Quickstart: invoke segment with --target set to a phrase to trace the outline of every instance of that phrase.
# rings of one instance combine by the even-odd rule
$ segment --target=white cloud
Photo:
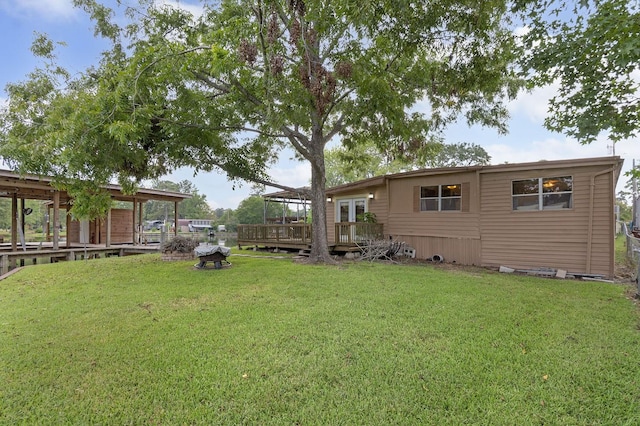
[[[549,100],[558,92],[558,83],[539,88],[534,89],[528,92],[523,92],[514,100],[508,103],[507,107],[511,115],[514,115],[519,113],[523,114],[533,123],[542,125],[548,114],[548,106]]]
[[[549,137],[542,140],[536,140],[525,142],[515,145],[510,145],[505,143],[485,144],[484,147],[492,158],[492,164],[532,162],[534,161],[571,159],[609,156],[613,154],[613,144],[606,136],[601,136],[593,143],[584,145],[571,138],[555,137]],[[624,159],[622,172],[618,182],[616,191],[622,190],[628,179],[624,174],[632,168],[634,158],[640,165],[640,144],[638,140],[629,139],[615,144],[615,154]]]
[[[515,145],[498,143],[492,144],[485,144],[484,147],[491,156],[493,164],[530,162],[533,161],[571,159],[576,158],[599,157],[609,155],[609,149],[606,140],[600,140],[588,145],[583,145],[572,139],[559,137],[550,137],[540,140],[533,140]]]
[[[158,6],[168,6],[173,8],[180,9],[184,10],[192,14],[194,18],[198,18],[202,15],[204,10],[202,5],[198,4],[190,4],[183,1],[175,0],[157,0],[155,4]]]
[[[181,168],[162,178],[176,183],[186,179],[193,183],[200,193],[206,196],[207,203],[214,209],[222,207],[236,209],[240,202],[250,196],[252,187],[251,183],[230,182],[224,172],[201,172],[194,176],[193,169]],[[276,183],[296,188],[310,185],[311,170],[308,162],[300,162],[283,159],[268,171],[271,180]],[[280,191],[278,188],[266,187],[266,193]],[[282,158],[286,158],[286,153],[283,153]]]
[[[525,25],[523,26],[521,26],[515,29],[513,32],[517,37],[522,37],[528,34],[531,30],[531,29],[529,26]]]
[[[296,188],[310,185],[311,175],[311,168],[309,162],[299,162],[280,162],[277,166],[270,169],[269,173],[274,182],[284,185]]]
[[[71,0],[0,0],[0,9],[10,15],[22,17],[31,17],[35,16],[51,21],[61,19],[71,19],[75,17],[77,12],[73,5]]]

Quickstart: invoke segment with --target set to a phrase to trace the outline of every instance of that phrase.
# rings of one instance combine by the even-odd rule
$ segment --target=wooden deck
[[[262,247],[270,249],[291,249],[306,250],[311,247],[312,239],[312,224],[293,224],[272,224],[238,225],[238,247],[247,246]],[[368,240],[383,238],[383,225],[376,223],[352,222],[335,223],[334,244],[329,246],[332,251],[341,252],[355,251],[359,250],[358,245]]]
[[[238,225],[238,246],[259,246],[268,248],[289,249],[308,249],[311,245],[311,238],[312,230],[310,224],[268,224],[246,225]]]
[[[19,266],[32,265],[44,263],[52,263],[60,261],[69,261],[89,259],[114,256],[123,256],[133,254],[154,253],[159,251],[159,245],[144,246],[122,245],[108,247],[97,245],[77,246],[55,250],[45,245],[28,245],[25,250],[11,251],[12,248],[0,247],[0,275],[5,275],[11,270]]]

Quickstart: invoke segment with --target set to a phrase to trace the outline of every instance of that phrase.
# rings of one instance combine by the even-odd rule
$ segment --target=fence
[[[626,239],[627,257],[635,263],[637,267],[636,279],[637,287],[636,298],[640,298],[640,262],[639,258],[640,254],[640,239],[635,237],[632,232],[630,232],[626,223],[622,222],[622,228],[625,234]]]

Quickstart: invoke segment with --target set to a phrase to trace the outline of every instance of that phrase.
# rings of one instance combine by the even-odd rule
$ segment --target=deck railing
[[[359,222],[341,222],[335,224],[335,240],[336,244],[345,245],[354,245],[365,241],[383,239],[383,225],[379,223]]]
[[[261,243],[288,243],[311,244],[311,224],[300,223],[298,224],[274,224],[238,225],[238,243],[244,242]]]
[[[249,225],[246,224],[242,225],[238,225],[238,244],[261,244],[278,246],[280,244],[310,245],[312,240],[312,231],[311,224],[257,224]],[[335,223],[335,244],[342,246],[346,245],[351,246],[370,240],[383,239],[383,225],[378,223],[352,222]]]

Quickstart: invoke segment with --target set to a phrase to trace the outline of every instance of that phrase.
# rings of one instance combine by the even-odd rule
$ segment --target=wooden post
[[[60,195],[59,191],[55,191],[53,199],[54,203],[53,210],[54,208],[53,215],[53,222],[54,226],[53,235],[53,250],[59,250],[60,224],[59,212],[60,204]]]
[[[17,251],[17,226],[18,228],[17,213],[18,204],[17,199],[17,194],[14,193],[12,196],[11,217],[11,251]]]
[[[138,215],[138,222],[140,238],[140,243],[141,245],[144,241],[144,227],[142,218],[143,208],[143,202],[139,202]]]
[[[109,209],[107,213],[106,224],[106,242],[105,246],[110,248],[111,244],[111,228],[112,224],[111,209]]]
[[[102,230],[102,219],[97,217],[94,221],[95,235],[94,243],[97,244],[102,244],[103,237]]]
[[[68,211],[69,210],[65,210],[66,222],[65,221],[66,231],[66,235],[65,242],[66,248],[71,248],[71,241],[70,237],[69,232],[71,225],[71,216]]]
[[[142,211],[144,206],[144,202],[140,201],[138,205],[138,226],[140,230],[140,244],[144,244],[144,224],[142,221]]]
[[[179,202],[175,200],[174,205],[175,205],[174,212],[174,236],[177,236],[178,234],[178,216],[179,218],[178,211],[178,206]]]
[[[134,246],[136,246],[141,240],[139,224],[137,222],[137,215],[138,203],[136,198],[133,199],[132,222],[133,225],[132,230],[132,241]]]
[[[25,223],[25,199],[21,197],[20,202],[20,211],[19,209],[20,217],[20,223],[22,239],[21,244],[22,242],[22,249],[26,251],[26,237],[25,230],[26,232]],[[25,264],[25,263],[24,259],[20,259],[20,265],[22,268]]]
[[[22,231],[23,237],[25,234],[25,199],[21,197],[20,202],[20,207],[19,211],[20,215],[20,224]]]
[[[51,219],[50,206],[47,206],[46,211],[47,220],[46,221],[46,241],[49,242],[51,241],[51,226],[50,228]]]

